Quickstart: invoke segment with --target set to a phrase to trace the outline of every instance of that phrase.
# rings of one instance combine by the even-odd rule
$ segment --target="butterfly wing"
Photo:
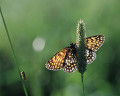
[[[89,64],[93,62],[96,58],[96,54],[95,51],[96,51],[103,45],[105,38],[103,35],[97,35],[95,36],[87,37],[85,41],[86,51],[86,55],[87,63]]]
[[[87,64],[89,64],[93,62],[96,58],[96,53],[91,50],[86,49],[86,56]]]
[[[74,49],[70,49],[70,51],[68,51],[66,55],[64,64],[63,71],[67,73],[71,73],[77,70],[77,62],[76,53],[73,52]],[[94,51],[86,49],[86,56],[87,64],[89,64],[93,62],[96,58],[96,53]]]
[[[87,49],[94,51],[96,51],[103,45],[105,38],[103,35],[97,35],[95,36],[87,37],[85,41],[85,45]]]
[[[66,55],[64,64],[63,71],[67,73],[71,73],[77,70],[77,63],[76,54],[75,50],[77,49],[71,48],[67,53]]]
[[[50,70],[59,70],[63,68],[64,59],[68,50],[70,50],[70,47],[67,47],[63,49],[53,56],[46,64],[46,68]]]

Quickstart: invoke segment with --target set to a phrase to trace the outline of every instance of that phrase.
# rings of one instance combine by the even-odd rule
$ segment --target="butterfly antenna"
[[[71,41],[73,41],[73,40],[77,34],[77,30],[73,36]],[[77,41],[76,39],[76,43],[77,45]],[[71,42],[70,41],[70,43],[71,43]]]
[[[60,40],[58,43],[62,43]]]
[[[71,40],[70,42],[64,42],[58,41],[60,42],[56,42],[60,44],[61,43],[63,43],[72,44]]]

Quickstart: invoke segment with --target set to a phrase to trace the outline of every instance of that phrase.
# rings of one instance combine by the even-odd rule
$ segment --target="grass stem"
[[[83,76],[83,74],[81,74],[82,83],[82,87],[83,91],[82,89],[83,93],[83,96],[85,96],[84,87]]]
[[[77,44],[76,42],[77,46],[77,58],[78,66],[78,70],[81,74],[82,83],[83,91],[83,96],[85,96],[84,89],[83,77],[84,71],[85,73],[87,63],[86,62],[86,54],[85,41],[85,25],[83,21],[84,20],[80,20],[78,23],[77,30],[77,40],[76,38]]]
[[[4,17],[2,12],[1,5],[0,7],[0,12],[3,22],[6,32],[8,38],[9,44],[10,42],[11,51],[13,56],[14,62],[16,66],[19,73],[19,74],[23,88],[26,96],[28,96],[27,90],[26,89],[25,84],[21,77],[19,65],[18,65],[16,57],[12,43],[8,30]]]

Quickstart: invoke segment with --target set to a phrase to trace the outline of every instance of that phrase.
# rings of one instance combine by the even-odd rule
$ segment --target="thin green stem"
[[[82,83],[83,95],[84,96],[85,96],[84,87],[83,76],[83,74],[81,74]]]
[[[8,30],[7,25],[6,25],[4,17],[2,12],[1,5],[0,7],[0,12],[3,22],[6,32],[8,38],[8,42],[9,41],[12,53],[15,65],[17,66],[17,71],[18,69],[19,74],[22,84],[24,91],[26,96],[28,96],[28,95],[24,82],[21,77],[19,65],[18,65],[16,57],[12,43]]]

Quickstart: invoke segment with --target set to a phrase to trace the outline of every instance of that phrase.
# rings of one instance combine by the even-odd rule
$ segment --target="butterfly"
[[[63,49],[57,53],[45,64],[47,69],[52,70],[59,70],[63,69],[63,71],[67,73],[71,73],[77,70],[77,61],[76,54],[77,56],[76,49],[76,42],[75,44],[71,43],[70,46]],[[103,35],[97,35],[95,36],[87,37],[85,40],[86,56],[86,60],[87,64],[89,64],[93,62],[96,58],[96,54],[95,52],[103,45],[105,38]]]

